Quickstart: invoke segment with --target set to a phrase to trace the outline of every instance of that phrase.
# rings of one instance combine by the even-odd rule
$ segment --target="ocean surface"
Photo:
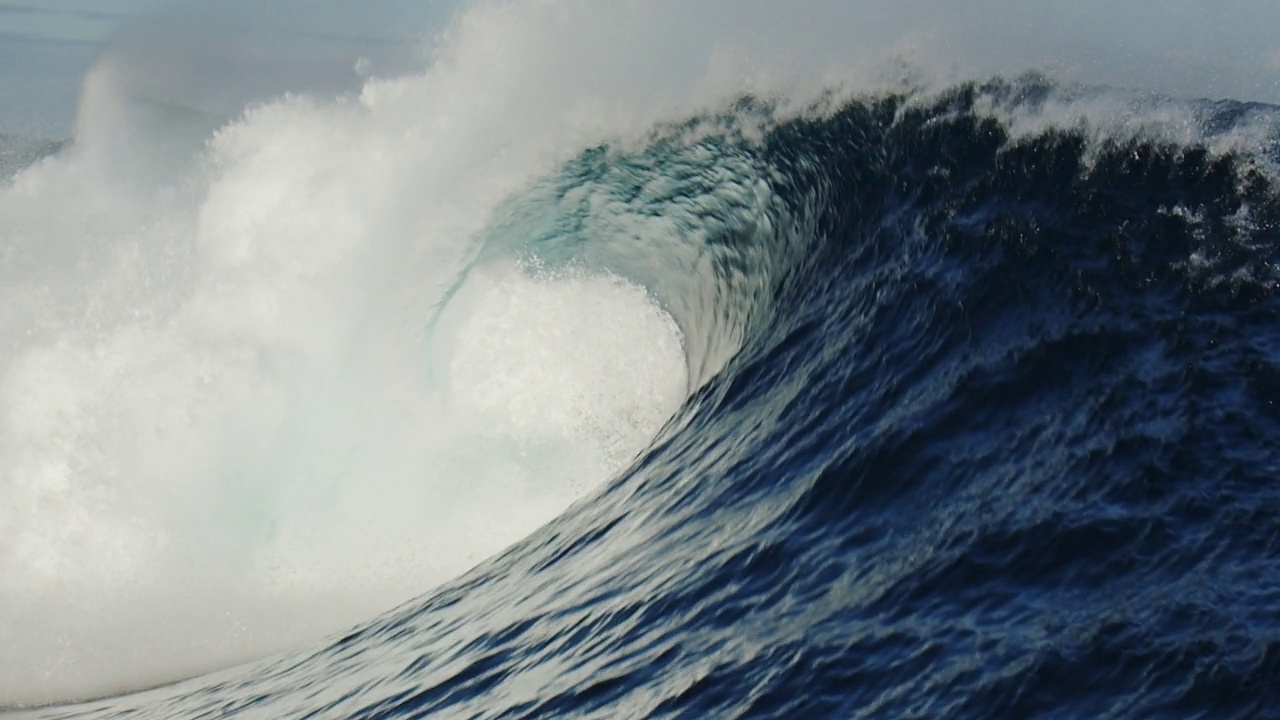
[[[115,91],[128,74],[107,63],[88,78],[76,138],[67,144],[0,138],[0,293],[0,459],[0,714],[7,718],[1280,718],[1280,107],[1254,102],[1185,99],[1028,73],[935,83],[908,76],[870,88],[829,83],[813,93],[734,92],[707,102],[623,112],[605,103],[555,115],[525,101],[544,88],[501,85],[519,101],[510,107],[459,87],[508,75],[460,50],[425,78],[372,82],[346,101],[291,94],[228,120]],[[483,15],[461,24],[459,45],[492,42]],[[513,107],[523,107],[526,145],[502,139]]]

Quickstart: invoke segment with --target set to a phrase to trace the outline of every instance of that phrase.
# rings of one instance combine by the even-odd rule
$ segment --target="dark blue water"
[[[34,712],[39,717],[652,718],[1280,718],[1280,213],[1274,132],[1246,146],[1226,139],[1275,119],[1274,108],[1226,102],[1177,105],[1196,127],[1188,140],[1073,121],[1029,123],[1049,103],[1083,93],[1030,79],[956,87],[942,94],[860,97],[790,119],[776,119],[768,103],[750,99],[684,125],[658,128],[647,147],[589,149],[496,218],[490,252],[527,254],[544,263],[601,265],[645,284],[682,325],[700,388],[631,470],[526,540],[438,591],[309,650],[132,696]],[[622,215],[662,219],[673,228],[669,247],[602,232]],[[1140,113],[1171,101],[1129,97]]]

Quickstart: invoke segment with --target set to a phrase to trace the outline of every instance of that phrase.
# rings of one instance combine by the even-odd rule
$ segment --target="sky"
[[[135,61],[188,74],[164,90],[176,104],[209,105],[198,109],[219,113],[234,103],[292,89],[306,92],[348,89],[360,79],[351,69],[360,57],[375,59],[365,69],[382,76],[424,65],[424,43],[458,0],[0,0],[0,131],[66,137],[72,130],[81,78],[104,49],[126,47]],[[938,43],[937,55],[969,55],[982,69],[1051,69],[1061,78],[1189,96],[1280,102],[1280,4],[1270,0],[1074,0],[972,0],[962,3],[951,0],[691,0],[679,6],[695,26],[713,31],[740,23],[749,30],[763,9],[825,20],[812,23],[813,44],[838,46],[841,38],[898,36]],[[592,6],[588,0],[560,0],[566,5]]]
[[[157,0],[8,0],[0,3],[0,20],[7,35],[24,38],[34,42],[64,43],[68,42],[98,44],[102,42],[116,25],[154,5]]]
[[[155,0],[7,0],[0,3],[0,114],[0,130],[57,136],[65,133],[73,113],[81,78],[116,27],[145,10]]]
[[[92,65],[106,50],[125,51],[137,61],[188,63],[190,91],[205,93],[212,104],[230,101],[217,95],[217,88],[235,84],[236,76],[252,76],[261,93],[334,88],[318,85],[320,76],[336,77],[335,65],[348,70],[360,56],[378,59],[375,70],[392,74],[420,64],[419,46],[429,27],[443,15],[441,0],[114,0],[0,0],[0,131],[62,139],[71,132],[82,79]]]

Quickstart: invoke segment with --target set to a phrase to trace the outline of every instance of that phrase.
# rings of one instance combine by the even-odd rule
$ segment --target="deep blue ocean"
[[[0,139],[0,716],[7,719],[174,718],[1280,718],[1280,107],[1073,83],[1042,73],[825,90],[798,103],[763,91],[636,118],[640,130],[596,132],[626,124],[606,103],[550,120],[501,60],[459,52],[419,84],[388,82],[333,104],[293,94],[230,118],[154,98],[125,62],[100,64],[87,81],[74,139]],[[517,99],[509,107],[468,89],[486,82]],[[502,139],[505,127],[525,124],[530,147]]]

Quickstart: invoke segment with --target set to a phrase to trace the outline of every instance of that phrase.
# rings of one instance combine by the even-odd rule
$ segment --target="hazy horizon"
[[[0,131],[56,137],[71,135],[83,76],[107,48],[169,68],[165,101],[213,106],[216,111],[238,112],[227,105],[293,90],[327,93],[356,88],[362,77],[353,69],[358,58],[377,58],[366,70],[371,74],[401,73],[424,66],[428,38],[457,2],[393,0],[370,2],[278,0],[274,2],[157,0],[11,0],[0,5]],[[986,0],[958,10],[940,0],[893,4],[878,0],[867,2],[810,2],[803,14],[824,18],[808,31],[834,37],[780,36],[773,42],[841,44],[878,43],[925,54],[938,65],[950,63],[989,73],[1044,69],[1060,78],[1178,95],[1266,102],[1280,102],[1280,44],[1267,31],[1280,20],[1280,8],[1251,0],[1220,3],[1209,9],[1188,0],[1130,2],[1121,7],[1099,2],[1018,4],[1005,0]],[[685,7],[691,18],[712,17],[731,34],[736,20],[775,11],[769,2],[724,3],[710,0]]]

